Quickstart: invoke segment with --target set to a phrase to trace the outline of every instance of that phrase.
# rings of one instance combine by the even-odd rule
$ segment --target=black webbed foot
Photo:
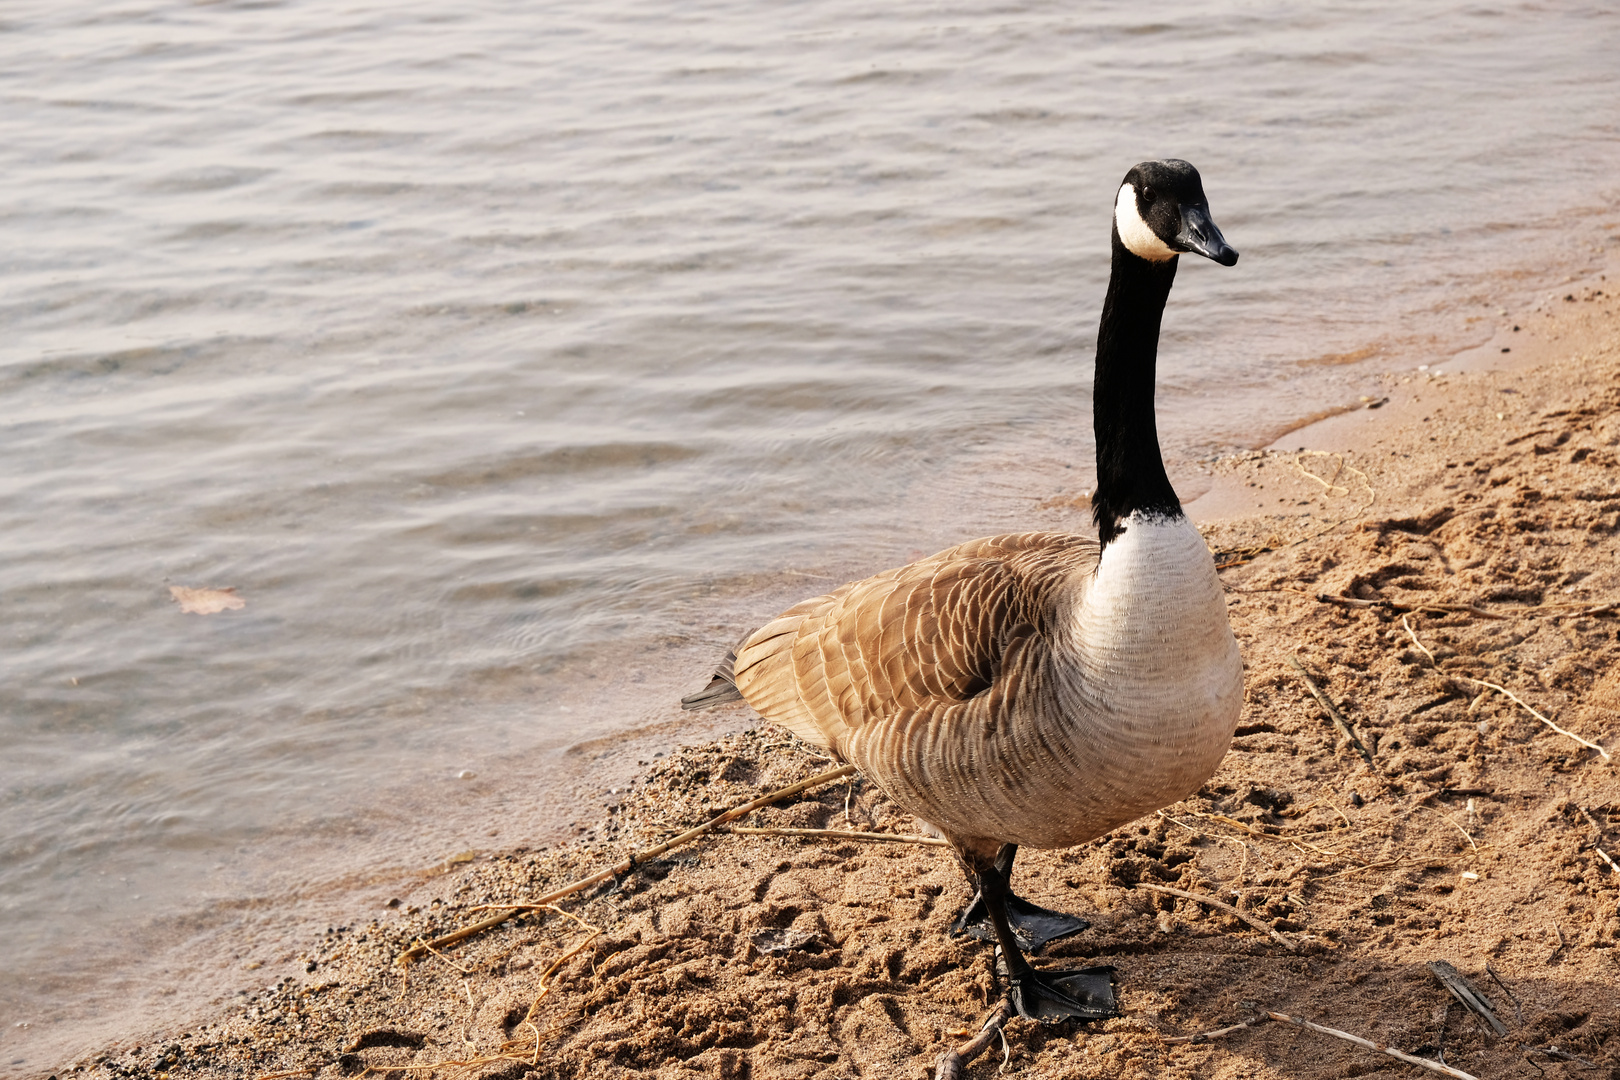
[[[1072,1019],[1091,1020],[1106,1019],[1120,1015],[1112,977],[1116,969],[1110,966],[1097,966],[1080,969],[1049,971],[1026,970],[1021,976],[1009,977],[1009,996],[1018,1014],[1028,1019],[1050,1024]]]
[[[1018,946],[1026,953],[1037,953],[1051,942],[1080,932],[1091,926],[1087,920],[1036,905],[1010,893],[1007,899],[1007,916]],[[972,901],[950,926],[951,937],[966,936],[992,942],[997,941],[996,931],[980,892],[976,893]]]
[[[1010,1002],[1021,1016],[1046,1024],[1071,1019],[1094,1020],[1119,1016],[1113,981],[1114,968],[1105,966],[1071,970],[1037,971],[1025,960],[1024,950],[1087,927],[1086,921],[1044,909],[1013,896],[1007,882],[1016,846],[1004,844],[993,863],[967,866],[980,885],[980,895],[956,923],[964,932],[974,933],[973,910],[979,906],[989,921],[1002,963],[997,970],[1008,978]],[[1014,927],[1016,920],[1037,943],[1025,947]]]

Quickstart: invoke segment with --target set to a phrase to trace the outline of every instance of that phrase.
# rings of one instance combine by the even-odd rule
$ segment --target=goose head
[[[1230,267],[1238,260],[1238,252],[1228,245],[1211,218],[1198,170],[1185,160],[1171,159],[1142,162],[1128,172],[1117,195],[1114,225],[1117,240],[1134,255],[1153,262],[1164,262],[1185,251],[1198,254]]]

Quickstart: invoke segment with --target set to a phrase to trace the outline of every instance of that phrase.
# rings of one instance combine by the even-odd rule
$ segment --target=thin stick
[[[1571,739],[1584,746],[1596,750],[1605,761],[1611,760],[1610,755],[1602,746],[1584,739],[1561,727],[1548,718],[1542,715],[1516,695],[1504,687],[1497,684],[1464,676],[1457,676],[1462,680],[1486,687],[1503,694],[1518,704],[1533,716],[1554,731]]]
[[[927,846],[948,846],[948,842],[942,839],[916,835],[893,834],[840,830],[816,829],[732,827],[723,831],[733,834],[747,835],[817,837],[831,839],[902,843]]]
[[[858,771],[853,764],[846,765],[774,791],[728,811],[705,823],[651,848],[633,853],[624,860],[587,877],[580,879],[529,903],[512,905],[474,924],[411,947],[400,954],[395,964],[405,965],[427,953],[429,947],[440,948],[451,946],[501,924],[518,912],[545,906],[604,881],[630,872],[635,866],[691,841],[721,825],[744,816],[754,810]]]
[[[1614,872],[1620,873],[1620,867],[1615,861],[1600,845],[1603,835],[1602,830],[1590,813],[1582,806],[1577,807],[1593,829],[1597,838],[1593,845],[1593,849],[1598,853]]]
[[[1485,966],[1487,972],[1490,977],[1508,996],[1515,1006],[1516,1017],[1520,1026],[1524,1023],[1521,1006],[1518,999],[1502,980],[1492,965],[1487,962]]]
[[[946,1052],[941,1058],[936,1069],[935,1080],[960,1080],[967,1065],[991,1045],[1012,1013],[1011,999],[1005,998],[986,1019],[980,1031],[972,1040],[960,1047]]]
[[[1276,1012],[1267,1012],[1271,1019],[1289,1023],[1338,1038],[1370,1050],[1376,1051],[1409,1063],[1462,1080],[1478,1080],[1474,1076],[1432,1060],[1405,1053],[1381,1043],[1377,1043],[1342,1031]]]
[[[1466,614],[1492,620],[1506,620],[1516,617],[1534,617],[1544,612],[1558,618],[1561,614],[1584,615],[1595,615],[1608,613],[1620,608],[1620,600],[1594,604],[1587,602],[1557,602],[1526,606],[1504,613],[1488,610],[1476,604],[1459,604],[1434,602],[1405,603],[1386,599],[1366,600],[1323,593],[1317,593],[1314,598],[1320,602],[1355,608],[1379,608],[1399,612],[1416,612],[1431,611]]]
[[[1451,817],[1438,809],[1427,806],[1419,806],[1418,809],[1425,809],[1437,814],[1453,825],[1469,844],[1476,854],[1480,851],[1469,833]]]
[[[1417,637],[1414,630],[1409,621],[1409,616],[1404,614],[1401,619],[1402,625],[1413,643],[1429,660],[1431,666],[1438,667],[1438,662],[1433,654]]]
[[[1560,1061],[1580,1062],[1586,1069],[1595,1069],[1602,1068],[1598,1064],[1587,1059],[1563,1050],[1557,1047],[1536,1047],[1519,1044],[1520,1048],[1528,1052],[1542,1054]]]
[[[1169,887],[1139,882],[1133,888],[1156,891],[1206,904],[1226,912],[1247,923],[1254,928],[1265,933],[1292,952],[1298,952],[1297,945],[1279,932],[1232,906],[1212,897]]]
[[[1348,722],[1314,682],[1303,667],[1295,657],[1289,655],[1288,661],[1296,670],[1305,683],[1313,697],[1322,705],[1337,728],[1353,745],[1369,766],[1373,765],[1372,755],[1361,742]]]
[[[532,1066],[537,1065],[539,1053],[544,1041],[554,1033],[578,1022],[579,1018],[555,1024],[541,1032],[533,1022],[534,1015],[542,1000],[550,993],[551,985],[548,980],[568,961],[581,951],[602,932],[600,928],[593,927],[572,914],[553,907],[552,911],[568,918],[590,933],[550,965],[542,975],[540,992],[518,1030],[526,1027],[535,1032],[533,1050],[529,1050],[527,1037],[520,1040],[507,1040],[498,1054],[483,1056],[476,1055],[476,1045],[463,1034],[464,1041],[475,1051],[475,1056],[467,1059],[444,1060],[428,1064],[400,1066],[371,1065],[366,1068],[368,1072],[391,1073],[430,1072],[441,1068],[465,1070],[502,1062],[525,1062]],[[471,991],[463,980],[463,986],[472,1004]]]
[[[1434,611],[1442,613],[1460,613],[1490,620],[1507,620],[1509,616],[1489,611],[1473,604],[1456,604],[1432,602],[1409,604],[1384,599],[1368,600],[1319,593],[1314,597],[1320,602],[1355,608],[1378,608],[1398,612],[1411,612]]]
[[[1217,1030],[1185,1036],[1165,1037],[1161,1040],[1168,1044],[1200,1044],[1238,1031],[1247,1029],[1268,1020],[1269,1016],[1262,1016]]]

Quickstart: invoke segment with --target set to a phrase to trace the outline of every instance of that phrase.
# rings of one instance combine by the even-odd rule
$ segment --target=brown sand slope
[[[1601,852],[1620,859],[1620,764],[1554,730],[1484,682],[1500,684],[1562,728],[1620,754],[1620,363],[1617,305],[1591,288],[1539,328],[1535,367],[1399,382],[1373,427],[1363,411],[1283,441],[1335,453],[1258,452],[1222,462],[1215,497],[1265,508],[1210,525],[1247,667],[1247,704],[1231,754],[1198,795],[1083,848],[1022,857],[1017,885],[1034,900],[1091,917],[1093,929],[1051,949],[1045,965],[1114,964],[1126,1015],[1097,1025],[1007,1024],[1008,1071],[1034,1077],[1327,1077],[1422,1074],[1412,1065],[1273,1021],[1196,1044],[1166,1042],[1279,1010],[1488,1076],[1620,1076],[1620,883]],[[926,1077],[999,1000],[988,945],[947,941],[944,929],[968,896],[960,872],[941,849],[899,844],[734,834],[707,837],[560,905],[569,915],[526,916],[402,971],[391,963],[412,941],[472,922],[477,905],[532,898],[762,793],[830,767],[805,746],[766,727],[655,761],[587,840],[554,852],[514,852],[457,866],[373,921],[335,929],[300,956],[301,972],[200,1027],[86,1058],[62,1074],[224,1077],[379,1075],[517,1077]],[[912,820],[857,778],[753,814],[747,825],[913,833]],[[1426,965],[1443,959],[1489,996],[1508,1033],[1499,1039],[1450,998]],[[1218,896],[1298,944],[1294,953],[1231,915],[1139,887],[1145,883]],[[1338,706],[1371,763],[1332,725],[1292,661]],[[1002,1065],[998,1044],[967,1072],[987,1078]]]

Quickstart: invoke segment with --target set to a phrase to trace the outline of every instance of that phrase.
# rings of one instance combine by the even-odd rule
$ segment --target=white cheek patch
[[[1128,250],[1142,258],[1154,261],[1163,261],[1175,256],[1179,253],[1172,249],[1152,230],[1139,213],[1135,191],[1131,184],[1124,184],[1119,191],[1116,203],[1115,222],[1120,238]]]

